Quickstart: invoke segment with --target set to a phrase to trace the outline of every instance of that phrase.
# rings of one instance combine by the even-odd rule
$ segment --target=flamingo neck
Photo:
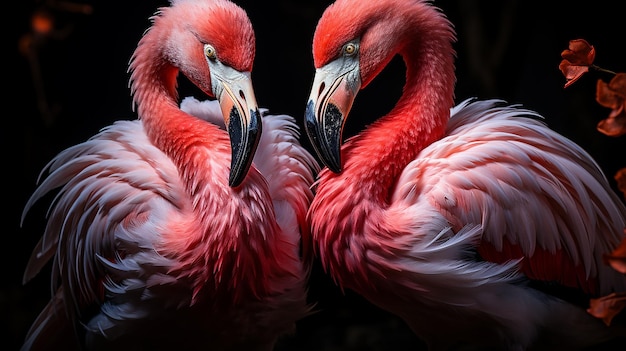
[[[449,36],[442,36],[438,40],[435,35],[427,42],[421,34],[422,42],[400,53],[403,57],[406,65],[406,82],[403,94],[394,108],[387,114],[369,126],[366,130],[347,141],[342,149],[343,171],[336,175],[325,168],[320,174],[317,191],[309,212],[314,240],[327,249],[320,251],[320,258],[325,268],[330,270],[340,286],[366,290],[370,275],[362,264],[366,250],[355,249],[381,244],[378,238],[393,237],[394,224],[388,222],[386,213],[397,179],[406,166],[427,146],[444,135],[454,97],[454,54]],[[326,256],[324,252],[346,252],[341,254]],[[351,272],[348,276],[341,272]]]
[[[179,259],[179,268],[183,279],[191,279],[194,301],[204,300],[217,301],[239,303],[247,299],[268,294],[274,288],[267,279],[257,279],[275,274],[284,274],[285,267],[293,267],[293,262],[281,262],[282,256],[274,257],[276,247],[266,244],[275,240],[271,235],[279,230],[273,222],[260,223],[271,217],[270,213],[251,210],[250,201],[258,202],[253,207],[263,209],[272,209],[271,200],[266,198],[265,189],[245,184],[236,190],[228,185],[228,174],[230,166],[230,144],[227,133],[216,126],[186,113],[178,108],[175,98],[164,85],[156,85],[150,93],[141,91],[143,99],[137,101],[140,118],[150,141],[170,158],[176,167],[186,190],[189,208],[198,219],[175,228],[163,240],[164,252],[187,253]],[[249,179],[251,183],[258,184],[262,182],[259,172],[252,172]],[[242,256],[240,252],[255,252]],[[216,218],[227,218],[227,223]],[[176,269],[172,274],[180,272]]]
[[[227,134],[217,126],[206,122],[181,110],[178,105],[175,89],[177,70],[173,67],[165,69],[161,66],[161,73],[143,75],[152,85],[137,83],[137,85],[148,89],[137,92],[135,100],[138,107],[138,113],[148,136],[152,143],[166,154],[175,164],[186,186],[188,193],[197,200],[196,205],[203,206],[202,199],[209,199],[202,190],[203,186],[207,186],[211,183],[224,183],[219,185],[227,187],[228,172],[230,160],[214,161],[220,157],[212,155],[212,149],[221,150],[228,154],[230,153],[230,144]],[[207,170],[207,164],[211,164],[211,168]]]
[[[301,277],[296,245],[277,237],[281,231],[275,217],[272,200],[268,195],[268,184],[259,171],[252,167],[243,185],[236,188],[229,187],[228,181],[231,162],[230,140],[226,131],[213,124],[182,111],[178,105],[177,78],[179,70],[174,64],[189,67],[182,58],[176,56],[180,50],[162,46],[178,42],[170,36],[169,24],[157,25],[170,19],[163,16],[155,18],[155,25],[144,35],[131,60],[131,90],[138,114],[150,142],[170,159],[177,171],[177,179],[167,178],[164,182],[172,182],[164,192],[177,191],[169,200],[180,210],[180,215],[170,219],[159,240],[159,253],[166,257],[175,257],[176,264],[171,269],[171,275],[189,281],[194,301],[203,299],[227,306],[252,298],[274,294],[284,288],[285,281],[278,279],[279,284],[267,277]],[[163,169],[163,174],[168,177],[176,172]],[[173,167],[167,163],[158,167]],[[169,7],[162,11],[175,11]]]
[[[231,148],[227,134],[216,126],[186,113],[179,108],[177,86],[178,68],[173,65],[176,60],[171,57],[173,51],[163,47],[163,43],[170,43],[170,32],[155,24],[142,38],[131,60],[131,90],[139,117],[151,142],[162,151],[174,162],[186,186],[188,193],[196,199],[198,205],[202,205],[202,199],[212,197],[202,195],[209,191],[202,192],[202,184],[223,181],[227,185],[229,160],[212,163],[217,158],[208,149]],[[165,21],[164,17],[157,17],[155,21]],[[207,168],[207,164],[211,164],[211,173]]]
[[[400,53],[406,65],[406,82],[402,95],[393,109],[386,115],[379,119],[359,135],[347,141],[342,150],[342,157],[345,161],[343,174],[336,177],[353,179],[353,182],[377,203],[386,204],[397,178],[410,161],[415,159],[422,149],[443,136],[450,114],[450,109],[453,104],[455,79],[452,47],[449,41],[433,42],[421,43],[415,48]]]

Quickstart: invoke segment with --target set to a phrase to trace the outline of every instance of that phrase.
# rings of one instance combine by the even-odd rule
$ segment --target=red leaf
[[[601,105],[605,107],[613,109],[618,107],[621,101],[617,95],[610,88],[608,84],[601,80],[598,80],[596,90],[596,101]]]
[[[563,59],[568,60],[572,65],[586,66],[590,66],[593,62],[595,58],[595,50],[593,46],[589,44],[586,40],[582,39],[569,40],[569,48],[563,51],[561,55]]]
[[[576,66],[572,65],[569,61],[563,60],[559,66],[559,68],[562,72],[566,79],[566,84],[565,82],[564,88],[566,88],[572,84],[580,78],[584,73],[588,72],[588,66]]]
[[[626,275],[626,238],[624,238],[618,247],[613,250],[610,254],[604,256],[604,261],[609,264],[612,268],[621,273]],[[624,233],[626,236],[626,229],[624,229]]]
[[[589,67],[593,62],[595,58],[595,48],[583,39],[577,39],[569,41],[569,48],[561,53],[562,60],[559,67],[566,79],[565,88],[572,84],[577,80],[585,73],[589,71]]]
[[[626,73],[617,73],[611,80],[609,83],[609,87],[615,94],[619,96],[623,99],[626,99]]]
[[[597,124],[597,129],[606,135],[616,137],[626,134],[626,73],[619,73],[614,76],[612,80],[607,84],[601,80],[598,79],[596,91],[596,100],[599,104],[612,110],[608,117]]]
[[[612,118],[610,117],[600,121],[597,125],[597,130],[602,133],[608,136],[614,137],[618,137],[626,134],[626,114],[623,113],[618,116],[620,118]]]
[[[604,323],[608,326],[611,324],[612,319],[622,311],[626,305],[626,293],[610,293],[612,294],[595,299],[590,299],[590,306],[586,311],[595,317],[602,319]]]

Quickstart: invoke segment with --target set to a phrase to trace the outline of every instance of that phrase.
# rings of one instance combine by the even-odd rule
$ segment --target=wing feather
[[[537,114],[517,106],[501,106],[500,101],[494,100],[472,102],[468,100],[451,109],[452,115],[445,137],[424,149],[414,161],[407,166],[400,178],[393,196],[393,201],[426,202],[441,213],[457,231],[467,224],[481,224],[484,228],[481,245],[476,248],[484,258],[502,263],[510,260],[523,258],[522,271],[535,279],[560,281],[565,272],[579,271],[577,281],[566,283],[580,286],[588,291],[597,292],[599,288],[585,285],[585,281],[595,278],[599,275],[612,275],[611,269],[594,257],[601,257],[620,242],[625,226],[626,208],[613,191],[605,186],[605,176],[590,156],[574,143],[549,129]],[[603,286],[602,292],[616,287]],[[557,267],[553,271],[546,267]]]
[[[119,270],[128,270],[121,275],[139,275],[153,265],[159,270],[167,269],[167,260],[157,261],[140,258],[143,251],[155,252],[154,244],[159,242],[155,237],[159,219],[148,222],[141,221],[149,210],[157,217],[164,219],[178,215],[185,208],[183,187],[174,164],[159,150],[149,143],[140,121],[119,121],[107,127],[89,140],[62,151],[45,167],[49,175],[44,178],[25,206],[23,220],[36,201],[47,194],[58,190],[47,213],[48,221],[44,234],[27,264],[24,281],[32,279],[50,259],[54,259],[53,282],[54,289],[60,285],[65,301],[74,301],[74,306],[68,306],[68,315],[74,318],[89,305],[103,300],[104,266],[93,265],[95,261],[110,262],[117,261]],[[125,249],[126,256],[121,257],[115,249]],[[33,332],[38,331],[35,323]],[[63,275],[63,282],[57,279]]]

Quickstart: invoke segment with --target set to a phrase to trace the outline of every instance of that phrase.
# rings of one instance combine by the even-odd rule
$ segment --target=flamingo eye
[[[217,58],[216,51],[214,47],[208,44],[207,43],[204,47],[204,51],[205,55],[208,59],[214,60]]]
[[[353,43],[347,43],[343,48],[343,54],[346,56],[351,56],[357,53],[358,48],[357,44]]]

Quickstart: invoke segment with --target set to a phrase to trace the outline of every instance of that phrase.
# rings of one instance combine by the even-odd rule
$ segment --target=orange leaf
[[[611,80],[609,83],[609,88],[617,95],[624,99],[626,99],[626,73],[617,73]]]
[[[612,118],[613,112],[609,117],[605,119],[600,121],[597,125],[597,130],[602,133],[608,136],[613,137],[618,137],[626,134],[626,114],[622,108],[619,110],[614,110],[614,112],[621,112],[616,116]]]
[[[613,250],[610,254],[604,256],[604,261],[609,264],[612,268],[621,273],[626,274],[626,238],[624,238],[618,247]],[[626,229],[624,229],[624,234],[626,234]]]
[[[597,126],[598,130],[606,135],[616,137],[626,134],[626,73],[617,73],[608,84],[599,79],[597,83],[596,94],[596,100],[599,104],[612,110],[609,117],[599,122]]]
[[[572,65],[569,61],[563,60],[559,66],[559,68],[562,72],[566,79],[566,84],[565,82],[564,88],[566,88],[572,84],[580,78],[584,73],[588,72],[588,66],[578,66]]]
[[[583,39],[578,39],[569,41],[569,49],[562,51],[561,56],[563,59],[559,65],[559,67],[566,79],[565,88],[572,84],[577,80],[585,73],[589,71],[589,67],[593,62],[595,58],[595,48]]]
[[[620,103],[622,102],[618,95],[616,95],[606,82],[598,79],[596,89],[596,101],[601,105],[605,107],[613,109],[617,108]]]
[[[573,65],[582,66],[590,66],[593,62],[595,58],[595,48],[591,45],[584,39],[578,39],[574,40],[569,40],[569,48],[561,53],[561,57],[569,62]]]
[[[611,324],[612,319],[622,311],[626,305],[626,293],[612,293],[608,295],[601,297],[597,299],[590,299],[590,306],[586,311],[597,318],[602,319],[604,323],[608,326]]]

